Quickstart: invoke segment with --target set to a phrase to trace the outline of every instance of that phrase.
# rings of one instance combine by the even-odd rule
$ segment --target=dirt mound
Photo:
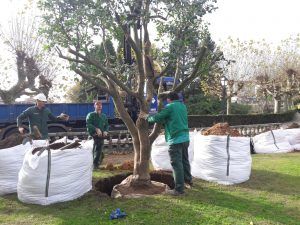
[[[210,128],[206,130],[202,131],[202,135],[229,135],[233,137],[243,136],[238,132],[238,130],[230,128],[229,124],[227,123],[219,123],[217,124],[216,124]]]
[[[99,192],[105,193],[110,196],[113,188],[114,186],[119,184],[130,175],[133,173],[129,172],[127,173],[123,173],[115,175],[110,177],[104,178],[99,179],[95,184],[94,186],[96,191],[101,191]],[[162,183],[167,184],[172,190],[175,186],[173,176],[171,171],[157,170],[155,171],[151,171],[150,173],[150,177],[151,181],[161,182]]]
[[[115,170],[116,169],[112,163],[108,163],[107,165],[106,163],[105,169],[111,171]]]
[[[13,134],[3,140],[0,141],[0,149],[4,149],[9,148],[22,144],[22,142],[24,138],[24,136],[18,133],[14,133],[16,134]]]
[[[81,145],[80,144],[78,141],[76,141],[71,143],[66,144],[62,142],[53,143],[51,144],[47,147],[48,146],[37,147],[32,150],[32,154],[34,155],[35,153],[40,151],[43,150],[41,151],[48,149],[48,148],[52,150],[62,150],[76,148]]]
[[[128,170],[133,171],[134,167],[134,161],[132,160],[130,161],[126,161],[120,165],[122,166],[118,167],[122,170]]]
[[[294,122],[295,123],[290,124],[286,129],[288,129],[299,128],[300,126],[299,124]]]

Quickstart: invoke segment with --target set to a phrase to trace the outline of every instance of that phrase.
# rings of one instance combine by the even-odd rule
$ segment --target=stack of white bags
[[[300,128],[296,128],[294,129],[288,129],[284,130],[286,136],[289,142],[289,143],[295,151],[300,151]]]
[[[85,146],[90,146],[89,142],[80,147],[71,149],[44,151],[39,157],[37,153],[33,155],[31,150],[26,152],[23,165],[19,173],[19,176],[17,190],[19,200],[25,203],[29,203],[47,205],[54,203],[67,201],[75,199],[83,195],[92,188],[92,149]]]
[[[250,178],[252,160],[250,150],[250,138],[246,137],[234,137],[211,135],[205,136],[200,134],[200,131],[194,138],[194,159],[191,164],[191,171],[193,176],[208,181],[216,182],[220,184],[229,185],[241,183],[246,181]]]
[[[251,167],[252,161],[250,151],[250,138],[246,137],[230,137],[227,140],[227,136],[218,136],[214,135],[204,136],[199,132],[190,132],[189,160],[191,164],[191,172],[194,177],[227,185],[240,183],[248,180],[251,173]],[[151,159],[154,168],[158,170],[162,169],[165,170],[171,170],[170,158],[168,152],[168,146],[164,139],[164,135],[160,135],[155,141],[152,146]]]
[[[19,145],[9,148],[4,149],[0,149],[0,196],[3,195],[11,193],[15,193],[17,190],[18,174],[22,166],[25,153],[31,148],[31,146],[28,142],[26,145]]]
[[[253,144],[255,153],[285,153],[293,151],[295,147],[300,147],[296,145],[300,145],[300,129],[285,129],[287,130],[277,129],[279,130],[274,130],[265,132],[255,136],[252,139]],[[294,146],[290,145],[293,144]]]
[[[165,136],[163,135],[159,135],[153,143],[152,145],[151,156],[151,160],[153,167],[157,170],[172,170],[172,168],[168,151],[169,147],[165,140]],[[191,132],[189,133],[190,137],[190,144],[188,149],[189,159],[190,163],[193,159],[194,145],[194,135],[198,132]]]
[[[62,150],[45,150],[40,156],[38,153],[32,154],[32,149],[39,147],[43,147],[47,145],[46,141],[33,141],[33,144],[20,145],[10,148],[0,150],[0,195],[18,192],[18,196],[19,200],[25,203],[30,203],[44,205],[48,205],[53,203],[67,201],[75,199],[83,195],[92,188],[92,168],[93,162],[92,151],[93,141],[82,142],[80,147]]]

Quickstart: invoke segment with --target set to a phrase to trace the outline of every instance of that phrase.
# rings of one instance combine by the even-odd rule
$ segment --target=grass
[[[111,199],[94,192],[87,193],[84,197],[70,202],[60,203],[48,206],[43,206],[24,204],[18,201],[16,194],[0,197],[0,224],[31,224],[83,225],[104,224],[152,224],[157,225],[170,224],[175,225],[192,224],[259,224],[289,224],[293,225],[300,224],[300,153],[291,153],[289,154],[257,155],[253,155],[252,177],[249,181],[239,185],[231,186],[224,186],[206,182],[201,180],[195,180],[195,188],[188,190],[186,195],[181,197],[155,196],[139,199]],[[109,221],[109,213],[119,207],[129,215],[124,219]],[[102,171],[94,174],[96,178],[112,175],[111,173]]]

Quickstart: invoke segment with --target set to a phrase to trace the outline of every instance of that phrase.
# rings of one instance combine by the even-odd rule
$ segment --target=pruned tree
[[[286,111],[292,107],[292,98],[299,95],[299,78],[298,71],[300,71],[300,66],[299,62],[300,58],[299,43],[300,40],[299,35],[294,38],[290,37],[287,39],[282,41],[276,48],[266,44],[265,43],[260,45],[260,49],[261,53],[256,59],[256,66],[254,74],[255,79],[259,85],[259,92],[264,94],[265,98],[268,95],[272,96],[274,103],[274,113],[279,113],[281,109],[281,105],[283,105],[283,110]]]
[[[52,81],[57,70],[56,66],[53,62],[53,55],[43,48],[44,42],[45,41],[38,33],[38,25],[37,20],[26,15],[21,14],[19,17],[12,19],[9,25],[8,30],[2,29],[0,35],[1,38],[4,42],[12,56],[15,57],[15,63],[17,71],[17,82],[8,88],[4,89],[0,89],[0,96],[5,103],[13,103],[17,97],[24,94],[27,95],[32,95],[41,92],[48,96],[50,88],[52,87]],[[7,70],[0,75],[4,77],[11,76],[11,74],[6,74]],[[29,92],[26,90],[28,89],[32,90]],[[38,77],[39,81],[36,81]]]
[[[149,174],[149,165],[151,145],[158,135],[161,127],[156,124],[150,133],[147,121],[139,116],[135,124],[126,110],[120,94],[124,92],[128,95],[136,99],[142,113],[148,113],[153,94],[157,94],[161,100],[168,92],[162,91],[162,81],[158,89],[154,88],[155,79],[164,75],[169,65],[164,65],[162,71],[158,74],[155,70],[152,54],[152,48],[151,35],[155,27],[159,31],[161,42],[168,41],[176,41],[178,50],[176,53],[187,44],[186,40],[189,36],[189,32],[197,33],[202,44],[194,58],[190,59],[193,66],[182,81],[174,85],[171,91],[180,92],[198,76],[210,69],[213,64],[218,60],[218,56],[209,52],[205,35],[202,31],[202,17],[213,10],[215,1],[205,0],[177,1],[155,0],[100,0],[96,1],[92,0],[63,0],[59,1],[53,0],[40,0],[40,6],[44,14],[45,25],[42,31],[46,34],[52,46],[56,46],[59,56],[72,63],[72,69],[83,78],[96,87],[112,96],[117,111],[131,134],[134,148],[134,167],[133,176],[128,182],[126,187],[152,187]],[[132,49],[134,59],[132,65],[125,65],[117,61],[111,63],[109,52],[105,50],[106,62],[101,62],[93,57],[91,51],[97,43],[97,38],[104,42],[109,38],[120,41],[120,35],[125,37],[126,41]],[[88,65],[97,68],[101,73],[86,72],[81,69],[80,65]],[[134,81],[129,88],[123,80],[124,77],[130,78]],[[176,71],[180,65],[176,64]],[[168,47],[165,51],[171,51]]]

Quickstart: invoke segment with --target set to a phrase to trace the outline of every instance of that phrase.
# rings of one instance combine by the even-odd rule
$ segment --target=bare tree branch
[[[58,54],[60,58],[65,59],[71,62],[81,63],[85,63],[85,61],[83,60],[76,59],[69,57],[68,57],[64,55],[63,54],[59,48],[57,46],[55,49]]]
[[[106,68],[98,61],[94,59],[92,59],[80,53],[69,48],[69,52],[76,56],[83,59],[85,62],[86,63],[93,65],[102,71],[103,73],[104,74],[114,82],[123,90],[129,95],[137,97],[137,94],[134,92],[119,80],[116,75],[111,72]]]
[[[104,87],[103,86],[96,82],[91,78],[98,79],[100,78],[98,78],[93,76],[78,69],[75,69],[74,71],[93,85],[99,89],[111,95],[112,95],[112,93],[108,88]]]

